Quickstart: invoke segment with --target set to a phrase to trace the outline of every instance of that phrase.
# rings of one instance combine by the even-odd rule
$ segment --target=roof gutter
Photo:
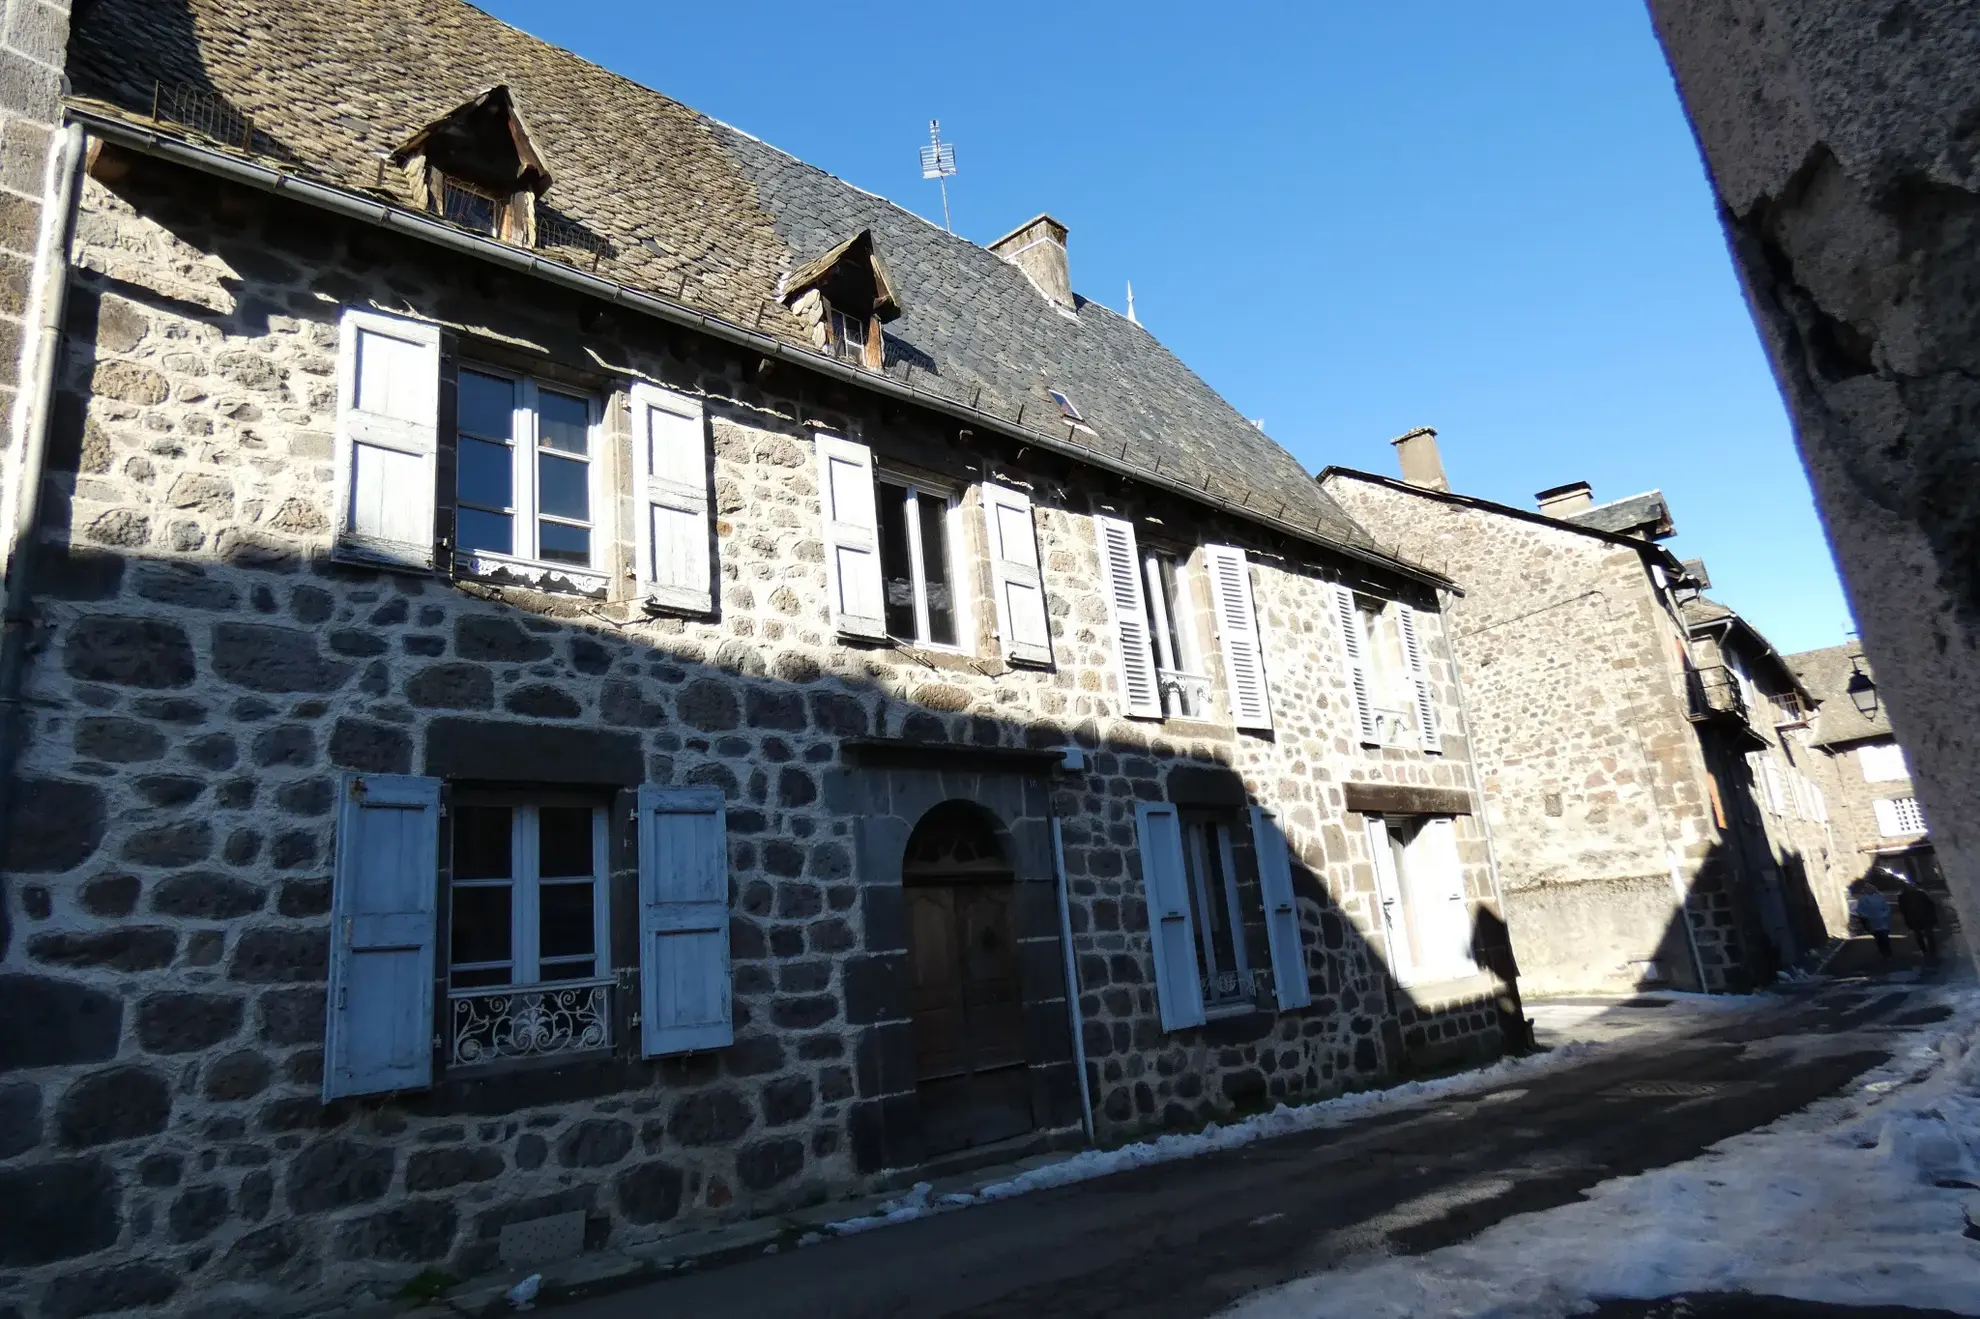
[[[1425,568],[1374,551],[1342,543],[1248,505],[1234,502],[1045,432],[1032,430],[960,401],[851,366],[722,319],[539,256],[500,241],[475,235],[399,206],[369,198],[72,104],[65,108],[67,116],[107,142],[358,221],[427,241],[748,349],[865,390],[936,411],[1020,441],[1134,479],[1337,553],[1440,589],[1453,589],[1457,584]]]

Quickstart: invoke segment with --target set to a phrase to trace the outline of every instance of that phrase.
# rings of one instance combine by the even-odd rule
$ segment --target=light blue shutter
[[[721,791],[712,788],[672,789],[644,786],[639,789],[639,849],[641,1017],[642,1052],[647,1057],[728,1046],[733,1040],[729,946],[728,858],[725,811]]]
[[[341,801],[332,905],[332,938],[323,1099],[419,1088],[431,1084],[440,783],[437,779],[389,775],[347,777]]]
[[[1157,991],[1163,1029],[1170,1032],[1206,1021],[1189,900],[1180,818],[1174,804],[1141,802],[1137,804],[1137,820],[1144,889],[1155,968]]]
[[[1303,944],[1301,926],[1292,883],[1289,845],[1270,810],[1254,806],[1249,810],[1278,1005],[1283,1010],[1307,1007],[1312,1000]]]

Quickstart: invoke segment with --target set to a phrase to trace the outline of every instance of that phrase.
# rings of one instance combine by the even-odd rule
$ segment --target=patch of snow
[[[1196,1133],[1168,1134],[1109,1150],[1091,1149],[974,1190],[934,1195],[931,1183],[919,1182],[902,1195],[878,1205],[873,1213],[825,1225],[825,1232],[849,1235],[976,1204],[998,1201],[1039,1190],[1070,1185],[1132,1169],[1244,1146],[1261,1140],[1340,1125],[1377,1113],[1498,1089],[1510,1083],[1579,1065],[1606,1051],[1601,1044],[1569,1043],[1543,1054],[1505,1059],[1485,1068],[1431,1080],[1409,1082],[1389,1088],[1355,1092],[1295,1107],[1283,1105],[1227,1126],[1213,1124]]]
[[[1770,1125],[1720,1143],[1695,1160],[1592,1187],[1583,1202],[1506,1220],[1470,1241],[1415,1257],[1380,1259],[1327,1272],[1254,1295],[1225,1312],[1225,1319],[1381,1319],[1418,1316],[1565,1318],[1608,1298],[1650,1299],[1692,1291],[1744,1291],[1835,1303],[1933,1308],[1980,1315],[1980,1243],[1965,1237],[1967,1200],[1980,1181],[1980,993],[1947,995],[1956,1015],[1903,1037],[1893,1058],[1850,1089]]]

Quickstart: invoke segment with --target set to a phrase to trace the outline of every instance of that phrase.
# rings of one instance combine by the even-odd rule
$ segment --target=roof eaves
[[[148,155],[477,256],[600,299],[720,338],[858,387],[935,410],[1023,442],[1137,480],[1274,531],[1435,588],[1462,592],[1457,582],[1426,567],[1371,548],[1354,545],[1252,506],[1150,471],[1117,457],[1063,435],[1032,429],[968,403],[877,372],[853,367],[825,354],[634,287],[459,228],[370,194],[268,164],[240,151],[219,149],[166,131],[149,120],[127,118],[120,109],[72,97],[64,104],[67,117],[107,140]]]

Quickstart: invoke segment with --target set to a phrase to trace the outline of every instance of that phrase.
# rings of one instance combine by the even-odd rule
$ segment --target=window
[[[1885,782],[1906,780],[1910,777],[1902,746],[1894,742],[1862,745],[1858,751],[1858,760],[1865,782]]]
[[[1187,814],[1183,815],[1184,855],[1192,916],[1198,936],[1198,957],[1204,1004],[1210,1010],[1237,1004],[1250,1005],[1255,989],[1246,951],[1231,822],[1216,817]]]
[[[950,496],[910,483],[883,478],[877,481],[880,554],[884,591],[885,623],[888,636],[911,643],[944,647],[959,647],[963,631],[963,613],[955,584],[957,502]]]
[[[1067,420],[1076,424],[1084,423],[1084,419],[1082,414],[1066,393],[1055,389],[1047,391],[1059,407],[1063,417]]]
[[[454,803],[451,833],[453,866],[449,897],[449,1060],[459,1066],[509,1057],[607,1047],[610,1043],[609,913],[605,877],[605,810],[576,802],[529,804],[463,797]]]
[[[1200,717],[1208,713],[1209,681],[1197,651],[1194,601],[1178,555],[1156,551],[1144,555],[1143,568],[1145,584],[1144,598],[1149,634],[1155,641],[1158,684],[1164,713],[1170,717]]]
[[[835,308],[829,308],[830,336],[833,355],[842,360],[858,365],[869,365],[868,339],[870,326],[865,318],[847,314]]]
[[[1367,827],[1392,975],[1401,984],[1474,975],[1470,911],[1456,845],[1455,820],[1450,817],[1370,815]]]
[[[1421,614],[1410,605],[1361,596],[1345,585],[1332,587],[1361,741],[1366,745],[1403,747],[1414,743],[1427,752],[1441,753],[1441,735],[1433,686],[1425,661]]]
[[[480,233],[497,237],[501,236],[501,219],[508,206],[507,201],[450,177],[443,177],[441,192],[441,212],[445,219]]]
[[[1873,805],[1881,836],[1892,837],[1926,833],[1926,824],[1919,801],[1915,796],[1874,800]]]
[[[594,508],[598,505],[592,401],[530,380],[465,367],[459,373],[456,537],[459,548],[549,563],[591,568],[594,560]]]
[[[1753,790],[1768,812],[1777,816],[1783,814],[1784,809],[1782,780],[1779,765],[1771,752],[1749,752],[1747,759],[1753,782]]]

